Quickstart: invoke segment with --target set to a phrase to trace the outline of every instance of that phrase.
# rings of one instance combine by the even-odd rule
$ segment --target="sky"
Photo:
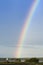
[[[23,26],[25,22],[26,17],[28,13],[29,12],[33,2],[35,1],[33,0],[0,0],[0,57],[15,57],[15,53],[17,48],[18,39],[20,36],[21,31]],[[37,7],[32,18],[31,22],[26,34],[26,38],[24,42],[24,45],[22,51],[21,57],[34,57],[32,56],[39,57],[43,57],[43,0],[40,0],[40,2]],[[26,51],[25,53],[23,52]]]

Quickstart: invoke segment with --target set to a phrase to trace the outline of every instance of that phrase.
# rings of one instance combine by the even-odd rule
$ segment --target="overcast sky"
[[[20,36],[21,31],[23,26],[25,22],[24,20],[26,19],[27,13],[30,9],[32,5],[32,3],[35,1],[33,0],[0,0],[0,57],[15,57],[15,54],[17,47],[14,46],[17,46],[18,42],[18,39]],[[34,57],[39,57],[43,56],[43,0],[40,0],[40,2],[37,7],[37,9],[36,9],[31,21],[31,22],[26,34],[26,38],[23,45],[26,46],[26,45],[29,47],[23,47],[21,53],[21,57],[31,57],[36,56]],[[23,52],[26,51],[26,53]]]

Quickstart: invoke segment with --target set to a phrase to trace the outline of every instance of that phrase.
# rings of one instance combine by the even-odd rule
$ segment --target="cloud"
[[[13,57],[13,53],[15,52],[15,48],[13,47],[1,46],[0,44],[0,57]]]
[[[30,46],[25,47],[27,46],[23,46],[22,49],[20,56],[23,57],[43,57],[43,46],[39,45],[28,45]],[[19,47],[13,47],[1,46],[0,44],[0,57],[15,57],[16,53],[15,55],[16,51],[16,49]]]
[[[21,57],[43,57],[43,46],[41,46],[35,45],[37,46],[33,45],[34,46],[31,45],[27,47],[22,49],[22,52]]]

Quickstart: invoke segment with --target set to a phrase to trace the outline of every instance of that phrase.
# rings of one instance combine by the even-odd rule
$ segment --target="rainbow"
[[[24,24],[19,38],[17,47],[16,52],[16,57],[19,58],[21,57],[22,48],[24,41],[26,37],[26,33],[29,27],[30,23],[32,19],[32,17],[34,13],[39,2],[39,0],[34,0],[34,3],[33,3],[31,8],[29,13],[28,11],[28,14]]]

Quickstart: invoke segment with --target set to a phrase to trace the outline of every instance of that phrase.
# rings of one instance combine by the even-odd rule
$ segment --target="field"
[[[17,62],[19,63],[15,62],[17,63],[0,63],[0,65],[43,65],[43,63],[36,63],[38,64],[33,63],[23,62]]]

